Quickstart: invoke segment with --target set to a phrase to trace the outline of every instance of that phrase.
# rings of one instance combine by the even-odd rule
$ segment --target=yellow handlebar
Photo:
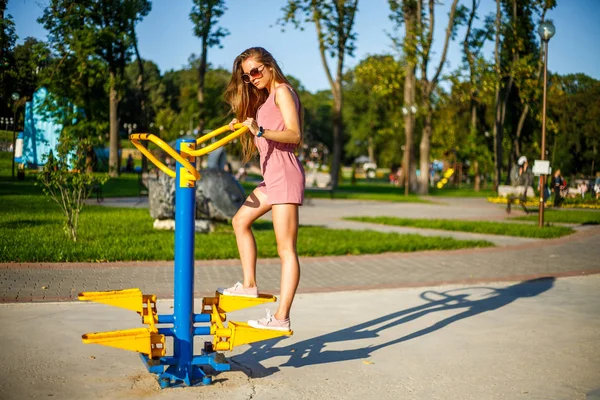
[[[165,142],[153,134],[141,133],[143,134],[131,134],[129,138],[136,148],[160,169],[170,177],[175,178],[177,174],[165,165],[152,154],[148,149],[141,145],[140,140],[146,140],[151,141],[161,148],[177,161],[191,173],[196,180],[200,180],[200,175],[196,169],[176,151]],[[248,131],[249,128],[239,123],[234,125],[235,131],[224,138],[203,148],[196,150],[191,150],[184,152],[190,156],[202,156],[228,143],[239,136]],[[196,144],[202,143],[229,130],[229,126],[225,125],[197,139]]]
[[[248,131],[248,127],[247,127],[240,123],[234,125],[235,131],[223,138],[218,141],[198,150],[190,151],[189,154],[193,156],[201,156],[213,151],[222,146],[228,143],[239,136]],[[229,131],[229,126],[225,125],[197,139],[196,142],[197,145],[202,143],[208,140],[225,132]]]
[[[176,172],[170,169],[159,160],[146,148],[138,141],[143,140],[147,140],[151,141],[157,145],[186,168],[186,170],[194,176],[195,180],[200,180],[200,175],[193,165],[186,160],[165,142],[153,134],[131,134],[129,138],[136,148],[143,154],[153,163],[170,177],[175,178],[176,176]]]

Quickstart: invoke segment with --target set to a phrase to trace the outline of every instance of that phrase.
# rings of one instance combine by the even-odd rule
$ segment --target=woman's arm
[[[276,91],[276,103],[282,114],[284,123],[287,129],[283,131],[264,129],[263,137],[275,141],[283,143],[292,143],[296,144],[300,142],[302,135],[300,127],[299,117],[294,96],[289,88],[285,85],[281,85],[275,89]],[[248,118],[243,124],[249,127],[252,134],[257,135],[259,127],[255,119]]]

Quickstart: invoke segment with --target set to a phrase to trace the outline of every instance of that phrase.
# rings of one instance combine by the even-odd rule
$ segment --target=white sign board
[[[535,176],[544,175],[550,175],[551,173],[550,162],[547,160],[535,160],[533,166],[532,171]]]

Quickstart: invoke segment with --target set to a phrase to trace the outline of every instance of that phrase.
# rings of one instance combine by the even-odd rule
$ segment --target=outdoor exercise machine
[[[236,124],[234,132],[211,144],[199,149],[195,146],[230,130],[228,126],[224,126],[197,139],[180,139],[176,141],[176,150],[153,134],[133,134],[128,137],[135,147],[160,169],[175,180],[175,243],[174,272],[174,301],[173,314],[159,315],[157,311],[157,299],[155,295],[144,295],[139,288],[101,292],[83,292],[78,295],[79,300],[96,302],[136,311],[142,318],[142,323],[148,327],[105,332],[89,333],[82,336],[83,343],[103,345],[138,352],[149,372],[156,374],[160,388],[212,383],[212,373],[230,370],[230,365],[220,351],[230,351],[236,346],[288,335],[294,333],[252,328],[246,323],[230,321],[225,325],[226,313],[270,302],[276,302],[276,296],[263,294],[256,298],[225,296],[215,291],[215,296],[202,299],[201,313],[194,312],[195,191],[196,182],[201,178],[194,164],[195,157],[204,155],[230,142],[249,129],[241,124]],[[142,145],[140,141],[151,141],[164,151],[176,161],[175,171],[171,170]],[[194,355],[194,336],[213,335],[213,342],[207,341],[199,355]],[[166,337],[173,337],[173,352],[167,355]],[[195,326],[196,323],[211,323],[207,326]]]

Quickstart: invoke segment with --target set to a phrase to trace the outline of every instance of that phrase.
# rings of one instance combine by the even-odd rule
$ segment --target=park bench
[[[525,186],[519,185],[515,186],[509,185],[498,185],[498,196],[507,198],[507,207],[506,212],[509,213],[511,212],[511,206],[513,202],[519,202],[519,203],[526,214],[529,214],[530,212],[525,205],[527,198],[527,194],[531,197],[536,195],[532,186]]]
[[[312,199],[311,192],[325,192],[329,193],[331,199],[335,198],[333,188],[331,184],[331,176],[329,173],[312,171],[306,174],[305,191],[305,196],[307,205],[312,205]]]

